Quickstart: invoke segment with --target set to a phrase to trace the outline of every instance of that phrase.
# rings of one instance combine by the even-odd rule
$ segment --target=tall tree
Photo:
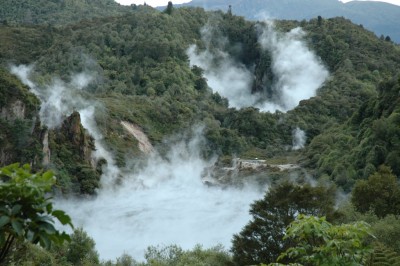
[[[173,3],[170,1],[169,0],[167,7],[165,11],[166,14],[171,15],[173,11]]]
[[[291,242],[287,239],[283,239],[286,227],[292,222],[299,213],[318,216],[326,216],[330,218],[334,218],[335,212],[333,207],[335,200],[335,189],[332,187],[329,188],[320,186],[314,187],[307,184],[303,185],[299,185],[288,182],[283,182],[270,190],[262,199],[252,204],[250,212],[253,218],[242,230],[239,234],[234,235],[232,251],[234,255],[234,262],[238,265],[251,265],[274,262],[282,252],[291,246]]]
[[[384,217],[389,214],[400,214],[400,187],[395,176],[389,167],[382,165],[376,172],[369,176],[368,180],[361,180],[357,181],[352,192],[352,196],[351,201],[359,212],[364,213],[371,210],[379,217]]]
[[[364,240],[370,233],[370,226],[362,221],[351,224],[333,225],[326,221],[325,217],[308,216],[301,214],[290,225],[287,229],[284,239],[290,239],[296,244],[284,252],[278,259],[291,258],[297,263],[299,262],[303,265],[339,265],[348,266],[365,265],[369,258],[372,251],[370,247],[365,244]]]

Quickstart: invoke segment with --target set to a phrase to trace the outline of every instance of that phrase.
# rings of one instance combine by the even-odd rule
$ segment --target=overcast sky
[[[143,4],[145,1],[148,5],[155,6],[166,6],[169,0],[116,0],[116,2],[117,2],[124,5],[137,4]],[[400,5],[400,0],[374,0],[384,2],[391,3],[396,5]],[[185,3],[186,2],[190,2],[190,0],[172,0],[172,3],[175,4]],[[339,0],[343,2],[348,2],[352,0]],[[364,1],[368,1],[370,0],[366,0]]]
[[[114,0],[117,2],[123,5],[138,4],[143,4],[145,1],[147,5],[153,6],[166,6],[169,0]],[[175,4],[179,4],[189,2],[192,0],[172,0],[172,3]]]
[[[385,2],[390,3],[396,5],[400,5],[400,0],[373,0],[376,1]],[[341,1],[347,3],[345,2],[349,2],[352,0],[339,0]],[[370,0],[360,0],[363,1],[372,1]]]

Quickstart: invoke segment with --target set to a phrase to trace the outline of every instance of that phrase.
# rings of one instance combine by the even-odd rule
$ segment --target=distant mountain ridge
[[[292,19],[296,20],[309,19],[319,16],[326,18],[341,16],[345,17],[353,21],[353,23],[362,25],[366,28],[373,31],[378,36],[389,36],[395,42],[400,43],[400,6],[398,6],[382,2],[370,2],[358,1],[343,3],[337,0],[194,0],[188,3],[175,6],[193,6],[202,7],[208,10],[221,10],[226,11],[230,5],[234,14],[243,16],[252,20],[261,19],[265,17],[270,17],[278,19]]]

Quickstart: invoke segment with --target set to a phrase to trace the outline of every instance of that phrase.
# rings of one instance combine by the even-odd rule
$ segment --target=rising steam
[[[106,159],[107,163],[103,168],[103,172],[107,173],[107,178],[103,178],[102,181],[104,184],[116,179],[119,175],[119,171],[115,164],[113,156],[106,148],[103,140],[104,138],[95,121],[95,109],[101,107],[93,100],[87,99],[82,91],[93,79],[92,75],[83,72],[73,75],[70,83],[66,83],[59,79],[55,79],[48,85],[40,86],[31,80],[31,75],[33,71],[33,66],[20,65],[11,67],[11,72],[19,78],[24,84],[28,86],[31,90],[41,101],[40,118],[42,123],[51,130],[60,126],[65,118],[70,115],[75,111],[80,112],[81,120],[83,126],[95,140],[96,146],[96,150],[93,154],[94,159],[97,160],[102,158]]]
[[[187,51],[190,61],[190,66],[197,65],[204,69],[204,75],[207,80],[210,87],[221,95],[227,98],[231,107],[240,108],[252,106],[259,108],[262,111],[268,111],[273,112],[277,110],[285,112],[294,108],[298,105],[301,100],[310,98],[315,95],[317,90],[324,82],[328,76],[328,72],[318,59],[314,53],[308,49],[303,39],[304,33],[300,28],[296,28],[287,33],[280,33],[275,30],[272,23],[268,22],[262,28],[262,33],[259,37],[259,43],[264,50],[269,51],[272,57],[272,63],[271,67],[276,81],[272,86],[272,90],[275,94],[272,98],[260,103],[262,96],[260,93],[251,94],[251,87],[254,77],[254,73],[243,64],[234,60],[224,49],[226,45],[226,39],[220,36],[221,40],[214,41],[216,34],[212,34],[214,28],[209,24],[204,27],[202,31],[202,39],[206,47],[205,51],[200,51],[196,45],[191,45]]]
[[[306,134],[304,131],[297,127],[293,132],[292,137],[293,137],[292,142],[292,150],[298,150],[304,148],[304,147],[306,143]]]
[[[247,107],[253,105],[258,98],[254,95],[250,94],[248,90],[252,84],[253,74],[247,69],[245,65],[235,61],[227,52],[223,51],[223,47],[228,43],[227,39],[220,37],[217,41],[213,40],[213,31],[215,30],[209,23],[201,29],[202,39],[206,46],[206,51],[199,52],[196,45],[191,45],[187,51],[187,53],[190,59],[190,66],[197,65],[204,69],[204,73],[210,87],[221,95],[229,100],[229,106],[237,108]],[[212,51],[212,45],[216,42],[217,48]]]
[[[300,101],[315,96],[317,90],[324,82],[328,76],[328,72],[318,59],[314,53],[308,49],[306,45],[302,40],[305,33],[301,28],[296,28],[285,34],[276,32],[272,24],[268,23],[259,39],[259,41],[263,48],[270,51],[272,55],[272,69],[277,81],[274,85],[274,91],[278,91],[279,99],[277,103],[279,106],[278,110],[285,111],[291,110],[298,105]]]
[[[153,153],[146,166],[134,174],[128,168],[120,187],[115,190],[103,190],[96,199],[92,200],[69,201],[59,202],[59,207],[67,211],[72,217],[76,226],[82,226],[96,240],[96,246],[103,259],[114,259],[124,252],[131,255],[136,259],[143,259],[145,249],[151,245],[163,245],[176,244],[185,249],[190,249],[200,242],[205,247],[212,247],[219,243],[228,247],[233,234],[240,231],[250,218],[248,213],[249,203],[260,197],[262,192],[250,187],[243,189],[211,187],[205,186],[201,180],[203,171],[213,163],[202,159],[200,155],[202,136],[198,133],[189,143],[181,142],[174,145],[165,159]]]
[[[87,100],[80,91],[89,81],[84,74],[75,75],[68,84],[56,79],[51,85],[41,87],[35,84],[30,78],[32,67],[20,66],[12,68],[12,72],[20,78],[38,97],[42,102],[40,114],[44,124],[51,128],[55,128],[60,125],[63,119],[75,110],[79,111],[83,125],[95,139],[96,151],[95,158],[106,158],[108,162],[107,167],[103,172],[102,180],[103,186],[95,199],[59,199],[56,203],[57,207],[66,211],[72,218],[74,225],[81,227],[95,240],[101,259],[114,259],[124,253],[130,254],[136,259],[143,259],[146,248],[151,245],[176,244],[189,250],[199,243],[206,247],[212,247],[219,243],[229,247],[232,235],[240,231],[250,218],[248,211],[250,203],[261,197],[262,191],[250,186],[243,188],[231,188],[209,187],[202,183],[202,175],[215,161],[204,161],[200,154],[204,139],[199,128],[195,131],[190,141],[182,141],[174,144],[167,155],[161,158],[156,152],[152,153],[145,166],[125,169],[119,169],[115,166],[112,154],[102,144],[103,137],[93,116],[98,106],[93,100]],[[123,176],[120,187],[111,187],[106,180],[113,180],[117,176]]]

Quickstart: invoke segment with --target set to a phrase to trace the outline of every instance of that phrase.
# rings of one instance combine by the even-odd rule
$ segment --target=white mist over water
[[[254,187],[232,188],[208,187],[201,182],[202,172],[214,162],[203,161],[199,153],[201,136],[197,135],[194,139],[187,144],[183,142],[175,144],[165,159],[155,154],[147,161],[147,166],[134,174],[127,172],[119,188],[102,190],[97,198],[93,200],[65,201],[57,203],[57,207],[61,208],[71,215],[76,226],[81,226],[94,238],[97,248],[102,259],[114,259],[124,252],[139,260],[143,259],[144,253],[148,246],[177,244],[185,249],[190,249],[199,243],[206,247],[222,244],[226,247],[230,247],[233,234],[240,232],[241,228],[251,219],[248,213],[250,203],[262,196],[262,191]]]
[[[204,69],[204,76],[208,80],[208,84],[212,89],[228,99],[230,107],[239,108],[254,106],[258,108],[262,111],[267,111],[274,112],[278,110],[284,112],[295,108],[301,100],[308,99],[316,95],[316,91],[324,82],[328,78],[329,73],[317,57],[307,46],[303,39],[305,34],[300,28],[296,28],[287,33],[280,33],[276,31],[272,22],[266,22],[258,41],[263,49],[270,52],[272,57],[272,64],[271,69],[276,81],[271,87],[275,94],[272,99],[259,103],[263,96],[259,93],[251,94],[251,85],[254,78],[253,72],[240,62],[236,62],[228,53],[223,50],[226,43],[226,38],[220,36],[221,40],[216,41],[218,48],[211,51],[210,47],[212,42],[215,47],[215,40],[212,40],[212,35],[213,27],[209,25],[205,26],[202,31],[202,39],[206,46],[205,51],[200,51],[196,45],[191,45],[187,51],[191,66],[196,65]]]
[[[198,243],[207,248],[221,243],[229,249],[233,234],[238,233],[250,219],[249,207],[252,202],[262,196],[263,190],[249,185],[242,188],[207,187],[201,180],[203,174],[215,161],[203,161],[200,154],[203,138],[199,129],[195,130],[192,141],[175,143],[165,158],[153,153],[149,158],[146,165],[137,169],[118,169],[114,163],[113,156],[102,143],[103,137],[94,117],[98,105],[93,101],[84,98],[84,94],[79,91],[91,82],[84,73],[73,76],[71,83],[67,84],[59,80],[55,80],[49,86],[37,86],[30,78],[32,67],[24,66],[14,66],[11,71],[38,96],[42,103],[40,114],[42,122],[51,129],[61,125],[62,121],[75,110],[80,113],[82,124],[95,139],[96,150],[94,154],[95,158],[104,158],[109,162],[103,172],[102,181],[103,187],[94,199],[71,199],[57,200],[56,207],[65,210],[71,217],[75,227],[81,227],[94,239],[101,259],[114,259],[125,253],[132,255],[136,259],[142,260],[147,246],[176,244],[185,249],[191,249]],[[120,186],[113,186],[109,180],[115,180],[118,176],[122,177]]]

